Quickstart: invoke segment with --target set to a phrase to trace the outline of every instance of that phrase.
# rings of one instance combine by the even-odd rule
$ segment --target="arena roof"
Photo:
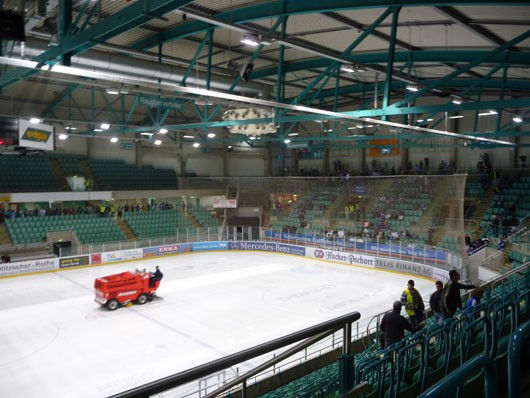
[[[117,135],[175,143],[185,142],[189,133],[213,146],[247,142],[260,147],[291,140],[292,147],[366,147],[371,139],[397,140],[401,146],[510,146],[529,146],[530,98],[530,3],[526,1],[411,1],[291,0],[273,1],[217,0],[67,1],[25,2],[27,9],[17,9],[19,1],[4,1],[4,9],[23,14],[25,23],[25,41],[4,39],[0,82],[2,115],[27,118],[37,116],[58,126],[58,131],[87,136]],[[95,131],[103,121],[112,125],[109,130]]]

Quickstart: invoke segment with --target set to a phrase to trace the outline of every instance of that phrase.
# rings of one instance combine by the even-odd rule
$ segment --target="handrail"
[[[262,344],[187,370],[149,383],[114,395],[108,398],[140,398],[157,394],[182,385],[223,370],[240,363],[300,341],[330,330],[334,330],[345,327],[359,320],[361,316],[359,312],[353,312],[342,316],[307,328]]]
[[[530,261],[520,266],[511,270],[499,277],[499,276],[492,278],[494,280],[487,281],[483,286],[491,285],[490,289],[488,290],[494,290],[495,287],[513,275],[518,274],[530,268]]]
[[[469,378],[484,369],[485,379],[485,383],[484,394],[485,398],[494,398],[496,395],[496,381],[494,361],[488,356],[483,354],[474,357],[463,364],[460,368],[446,376],[426,391],[419,395],[418,398],[444,398],[453,395],[454,391],[461,385],[465,383]]]
[[[207,394],[204,398],[212,398],[242,383],[252,377],[257,375],[268,368],[273,366],[281,361],[314,344],[326,337],[336,332],[339,329],[331,329],[312,338],[307,339],[301,343],[282,353],[269,360],[246,373],[227,383],[222,387],[211,393]]]
[[[520,398],[520,362],[522,347],[525,338],[530,337],[530,321],[527,321],[517,328],[517,329],[510,337],[508,348],[508,394],[509,398]]]

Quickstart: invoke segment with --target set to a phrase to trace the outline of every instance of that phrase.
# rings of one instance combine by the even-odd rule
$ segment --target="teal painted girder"
[[[484,109],[493,109],[497,106],[501,108],[521,108],[530,107],[530,98],[524,98],[520,99],[516,99],[493,101],[487,101],[478,103],[472,102],[458,105],[454,104],[446,104],[426,106],[420,106],[401,108],[395,108],[391,107],[384,109],[376,109],[356,111],[342,112],[346,115],[360,118],[369,117],[394,116],[413,114],[424,114],[437,113],[445,111],[477,110]],[[323,115],[306,115],[288,116],[277,116],[273,119],[271,118],[230,121],[205,122],[178,124],[173,124],[164,126],[169,129],[201,129],[208,128],[225,127],[237,125],[268,123],[288,123],[321,120]],[[141,127],[129,131],[150,131],[153,127]],[[335,119],[330,116],[325,119]],[[352,120],[351,123],[356,123]]]
[[[398,6],[404,7],[427,6],[439,6],[488,5],[498,6],[517,5],[529,6],[527,0],[514,0],[504,3],[498,0],[469,0],[465,1],[453,0],[436,2],[436,1],[404,1],[397,0],[389,1],[367,0],[360,1],[344,0],[328,0],[324,2],[320,0],[277,0],[241,8],[228,12],[216,14],[215,18],[228,22],[238,24],[279,17],[285,15],[331,12],[335,11],[359,9],[387,8]],[[211,24],[200,21],[193,21],[141,40],[133,46],[137,49],[148,49],[164,42],[196,35],[210,28]]]
[[[394,54],[396,39],[398,24],[398,18],[401,8],[400,7],[393,9],[391,29],[388,53],[386,65],[387,70],[392,71],[394,68]],[[384,86],[383,105],[382,103],[383,109],[387,107],[390,101],[391,90],[392,90],[393,77],[392,73],[387,73],[385,82]],[[386,120],[386,116],[383,116],[383,120]]]
[[[49,62],[54,63],[61,59],[64,54],[74,55],[87,50],[102,42],[120,34],[142,25],[156,17],[193,2],[186,0],[145,0],[132,3],[131,5],[108,17],[89,28],[75,34],[69,33],[64,35],[62,42],[37,56],[33,60],[44,64]],[[4,87],[19,80],[19,71],[15,70],[0,77],[0,88]],[[25,70],[25,78],[40,72],[40,70],[35,70],[29,71]]]
[[[341,56],[347,56],[372,32],[391,14],[393,10],[392,8],[389,8],[383,12],[368,28],[364,30],[362,34],[342,52]],[[335,68],[339,67],[338,63],[335,61],[330,63],[329,63],[325,70],[318,75],[295,99],[290,101],[291,103],[298,104],[306,97],[311,90]]]
[[[475,59],[483,58],[490,52],[482,51],[436,51],[427,50],[423,51],[394,51],[394,63],[405,63],[409,62],[420,63],[430,63],[434,62],[441,63],[467,63]],[[530,65],[530,57],[527,53],[506,51],[501,54],[495,54],[487,59],[487,64],[509,64],[513,66],[526,66]],[[302,70],[306,70],[324,68],[335,61],[328,59],[319,57],[314,59],[301,61],[293,61],[284,63],[283,67],[284,73],[294,72]],[[353,62],[368,65],[371,64],[386,64],[388,53],[384,52],[356,54],[351,56],[345,56]],[[253,70],[252,75],[252,79],[261,79],[273,76],[275,74],[276,66],[272,66]]]
[[[120,34],[142,25],[156,17],[161,16],[167,12],[172,11],[192,2],[188,0],[145,0],[136,2],[99,22],[91,27],[76,34],[65,36],[63,42],[57,46],[45,52],[38,57],[37,61],[47,61],[55,59],[67,52],[71,52],[74,54],[84,51],[100,42],[104,42],[109,39]]]
[[[47,106],[43,111],[41,115],[42,117],[46,117],[50,114],[66,99],[70,97],[72,93],[74,93],[80,86],[81,88],[81,84],[70,84],[67,88],[63,90],[58,98]]]
[[[451,83],[439,84],[435,87],[446,88],[452,88],[465,90],[470,87],[474,87],[474,92],[484,88],[495,89],[500,89],[502,85],[501,80],[481,80],[478,84],[476,79],[464,79],[460,80],[453,80]],[[339,87],[339,94],[343,95],[365,93],[366,91],[371,92],[375,89],[375,85],[370,83],[365,83]],[[516,80],[512,79],[507,81],[505,87],[511,89],[530,90],[530,82],[526,80]],[[392,89],[401,91],[405,88],[406,84],[395,80],[392,85]],[[322,90],[319,97],[323,98],[327,98],[335,94],[334,89]],[[440,81],[437,80],[427,79],[422,81],[426,84],[430,85]],[[476,94],[472,91],[468,90],[469,96]]]
[[[408,95],[403,99],[390,106],[397,107],[404,105],[429,92],[440,85],[453,80],[454,78],[480,64],[487,61],[489,57],[502,52],[512,47],[530,37],[530,30],[527,31],[508,41],[494,50],[486,54],[481,58],[476,59],[462,66],[453,72],[445,76],[435,83],[421,87],[417,92]]]

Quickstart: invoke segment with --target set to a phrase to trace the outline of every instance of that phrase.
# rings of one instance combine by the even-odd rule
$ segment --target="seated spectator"
[[[156,281],[160,281],[163,277],[163,273],[160,271],[158,266],[156,266],[156,270],[155,271],[151,276],[149,282],[149,287],[151,287],[151,288],[155,286]]]

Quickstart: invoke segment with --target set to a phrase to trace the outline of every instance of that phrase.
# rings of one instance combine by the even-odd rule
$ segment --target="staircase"
[[[64,191],[66,186],[67,187],[68,187],[66,190],[69,190],[69,187],[66,177],[62,168],[59,162],[56,158],[49,157],[48,160],[52,169],[59,179],[61,183],[62,188]]]
[[[477,205],[473,213],[473,218],[466,220],[465,230],[470,231],[474,235],[481,235],[481,222],[488,209],[489,209],[495,193],[493,186],[490,186],[484,194]]]
[[[0,225],[0,246],[9,245],[13,244],[12,243],[9,237],[6,226],[4,225]]]
[[[503,274],[511,270],[512,266],[509,258],[509,254],[511,250],[513,245],[509,242],[506,242],[505,248],[504,251],[504,255],[503,264],[497,271]]]
[[[79,162],[80,166],[83,171],[85,178],[89,179],[90,183],[90,187],[89,188],[90,190],[94,190],[94,186],[95,186],[97,182],[95,176],[92,171],[89,165],[87,160],[79,160]]]
[[[136,238],[135,234],[133,232],[129,227],[126,222],[122,219],[117,219],[116,221],[118,225],[124,234],[127,240],[135,240]]]

